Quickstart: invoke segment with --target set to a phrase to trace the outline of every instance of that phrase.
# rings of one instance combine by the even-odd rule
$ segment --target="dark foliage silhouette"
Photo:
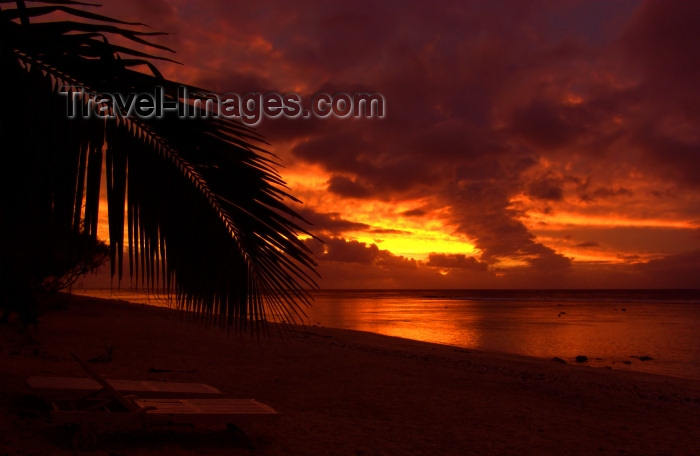
[[[109,226],[109,244],[113,281],[121,283],[124,269],[128,271],[131,286],[164,288],[173,294],[179,308],[231,329],[258,328],[268,320],[287,322],[298,320],[310,299],[309,290],[315,288],[313,258],[298,236],[307,233],[295,220],[302,220],[284,201],[293,199],[275,169],[274,158],[259,147],[264,143],[256,133],[235,121],[213,118],[179,119],[174,111],[161,119],[118,116],[114,119],[67,117],[66,87],[84,87],[88,93],[153,93],[155,87],[162,87],[167,100],[178,101],[178,87],[187,87],[190,93],[207,91],[164,79],[153,62],[170,59],[159,55],[173,51],[148,40],[162,34],[148,30],[141,24],[129,23],[95,14],[90,4],[70,1],[12,2],[0,0],[0,61],[4,82],[3,104],[0,113],[0,140],[3,164],[0,193],[2,267],[5,306],[17,305],[31,288],[48,277],[41,262],[48,252],[69,251],[68,255],[80,255],[59,239],[88,237],[96,247],[101,186],[106,186]]]

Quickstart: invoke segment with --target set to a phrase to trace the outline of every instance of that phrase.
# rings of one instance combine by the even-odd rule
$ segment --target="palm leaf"
[[[110,93],[151,93],[160,86],[168,100],[179,101],[179,88],[184,87],[191,93],[208,91],[163,79],[151,60],[173,60],[111,43],[107,37],[117,35],[153,49],[170,50],[141,38],[159,33],[125,29],[113,24],[136,25],[64,5],[83,5],[78,2],[51,2],[54,6],[26,7],[19,1],[16,8],[0,10],[2,67],[10,77],[10,105],[18,107],[16,112],[0,114],[0,139],[14,149],[8,160],[17,177],[2,192],[3,208],[19,213],[23,226],[37,223],[36,216],[65,229],[97,235],[102,172],[105,168],[112,276],[121,281],[127,253],[129,274],[135,286],[166,289],[175,295],[178,307],[202,318],[229,328],[258,328],[269,320],[292,322],[303,316],[314,283],[314,261],[299,235],[311,235],[293,220],[304,220],[284,202],[293,199],[276,169],[275,157],[264,151],[262,137],[238,122],[214,118],[181,119],[169,112],[161,120],[119,116],[118,107],[111,107],[116,119],[84,118],[70,119],[66,116],[67,92],[81,86],[85,94]],[[97,23],[74,21],[31,23],[30,19],[58,11]],[[22,202],[12,200],[10,189],[28,176],[33,188]],[[131,70],[136,66],[146,66],[151,74]],[[17,229],[7,228],[9,236],[21,236]],[[81,107],[87,107],[87,96],[78,100]]]

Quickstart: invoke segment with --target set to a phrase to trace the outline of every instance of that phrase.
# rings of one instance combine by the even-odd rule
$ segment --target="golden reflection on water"
[[[392,336],[469,348],[547,358],[560,357],[572,363],[578,354],[589,357],[588,365],[637,370],[700,378],[700,333],[696,330],[700,321],[700,306],[650,303],[588,302],[544,302],[437,299],[423,299],[412,297],[335,295],[330,294],[320,297],[309,312],[309,324],[366,331]],[[635,357],[651,356],[655,361],[644,363]]]
[[[339,327],[382,334],[397,337],[444,344],[476,346],[480,345],[480,334],[474,322],[479,319],[478,315],[468,319],[455,319],[447,304],[437,304],[431,301],[408,302],[401,299],[390,299],[382,300],[379,306],[376,300],[359,298],[357,299],[343,299],[342,304],[321,302],[313,306],[310,312],[309,323],[325,326]]]

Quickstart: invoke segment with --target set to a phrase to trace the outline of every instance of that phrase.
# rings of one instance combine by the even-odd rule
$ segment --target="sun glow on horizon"
[[[376,237],[360,232],[351,232],[346,234],[351,238],[367,244],[375,244],[383,250],[387,250],[396,255],[418,260],[427,260],[431,253],[440,253],[461,254],[472,256],[479,253],[474,244],[462,238],[442,232],[429,230],[419,230],[409,232],[393,234],[380,234]]]
[[[306,163],[296,163],[283,171],[284,179],[297,196],[304,202],[302,208],[308,208],[318,213],[333,214],[336,219],[346,221],[359,226],[328,234],[340,235],[349,241],[353,240],[370,245],[375,244],[381,249],[409,259],[427,260],[430,253],[440,253],[463,254],[470,256],[480,253],[474,243],[466,236],[455,233],[455,228],[448,223],[449,210],[445,208],[433,209],[421,216],[406,216],[406,212],[430,205],[428,199],[413,199],[398,201],[386,201],[374,198],[366,199],[348,198],[328,192],[327,186],[331,175],[319,166]]]

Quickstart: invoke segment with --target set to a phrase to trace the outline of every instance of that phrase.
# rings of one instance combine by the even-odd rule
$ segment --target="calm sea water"
[[[543,358],[560,357],[572,363],[577,355],[587,355],[589,365],[647,372],[700,379],[700,290],[685,291],[679,290],[568,290],[564,291],[514,290],[424,290],[390,291],[335,290],[318,292],[312,307],[308,309],[306,324],[356,330],[475,349],[519,354]],[[142,295],[104,291],[92,294],[154,304],[163,305],[165,300]],[[641,357],[653,358],[642,362]]]

